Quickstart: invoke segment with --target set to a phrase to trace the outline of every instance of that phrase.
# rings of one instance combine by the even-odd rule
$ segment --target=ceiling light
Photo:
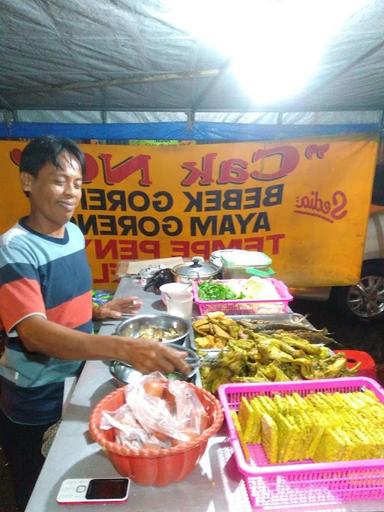
[[[214,49],[230,61],[229,68],[254,102],[261,105],[284,100],[302,91],[319,69],[322,57],[327,46],[348,19],[370,0],[197,0],[186,2],[182,0],[167,0],[169,20],[194,38]]]

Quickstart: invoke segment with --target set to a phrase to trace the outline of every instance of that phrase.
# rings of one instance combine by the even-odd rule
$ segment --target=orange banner
[[[93,271],[95,288],[114,288],[116,267],[119,261],[179,256],[189,258],[198,254],[207,259],[213,251],[226,248],[237,248],[262,251],[272,257],[277,276],[291,286],[313,286],[346,285],[355,282],[359,276],[371,195],[378,139],[364,136],[333,137],[267,142],[164,146],[136,146],[85,144],[79,145],[86,154],[87,174],[84,182],[82,202],[73,220],[84,232],[90,261]],[[20,151],[26,143],[17,141],[0,141],[0,197],[2,208],[0,227],[1,233],[28,211],[28,204],[19,187],[18,166]]]

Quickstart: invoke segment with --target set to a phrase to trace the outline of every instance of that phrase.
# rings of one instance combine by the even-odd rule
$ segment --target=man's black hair
[[[56,167],[61,167],[58,159],[62,152],[66,152],[76,158],[80,164],[83,177],[86,171],[85,162],[85,158],[83,153],[74,141],[68,138],[59,138],[52,136],[44,136],[33,139],[31,142],[29,142],[22,152],[19,168],[20,172],[25,172],[30,174],[35,177],[37,176],[40,169],[49,162]]]

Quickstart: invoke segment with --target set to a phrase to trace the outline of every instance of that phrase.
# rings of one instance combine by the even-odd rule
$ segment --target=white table
[[[126,504],[88,505],[57,505],[56,496],[62,481],[67,478],[79,478],[114,477],[119,476],[98,445],[90,440],[88,433],[88,423],[90,412],[103,397],[116,388],[106,364],[100,361],[91,361],[86,364],[69,401],[61,424],[28,504],[26,512],[93,512],[97,511],[120,512],[162,512],[166,511],[185,512],[247,512],[251,511],[244,484],[237,470],[223,429],[218,435],[210,439],[206,451],[199,464],[185,480],[165,487],[154,487],[140,486],[132,482],[129,498]],[[138,295],[144,302],[141,313],[152,313],[166,310],[157,295],[144,292],[137,282],[128,278],[122,278],[115,296]],[[289,508],[290,511],[369,512],[384,511],[384,502],[371,502],[350,503],[336,506]],[[99,333],[106,334],[114,332],[116,322],[107,321],[103,325]]]

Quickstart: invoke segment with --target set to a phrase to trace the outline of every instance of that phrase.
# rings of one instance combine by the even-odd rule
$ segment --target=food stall
[[[79,478],[116,477],[118,474],[97,443],[91,441],[88,430],[90,413],[99,401],[116,388],[116,383],[111,377],[108,365],[102,361],[88,361],[69,400],[64,416],[28,505],[26,512],[70,510],[74,512],[85,509],[80,505],[60,505],[56,503],[56,498],[61,482],[68,478]],[[108,510],[115,511],[128,509],[132,511],[163,510],[220,512],[225,511],[252,510],[241,473],[237,469],[224,424],[220,432],[209,440],[206,450],[198,465],[185,480],[162,487],[138,485],[132,482],[127,504],[108,504]],[[136,295],[144,302],[142,313],[158,313],[166,310],[159,296],[149,292],[145,292],[140,282],[129,277],[122,277],[115,296]],[[304,503],[288,510],[324,510],[337,512],[358,511],[383,511],[384,507],[382,500],[360,501],[340,503],[318,504]],[[100,330],[100,334],[113,334],[119,321],[104,321]],[[101,510],[101,505],[87,504],[87,510],[91,511]],[[284,510],[280,505],[277,510]]]
[[[20,194],[17,168],[27,138],[53,133],[79,140],[87,162],[81,204],[72,219],[84,233],[95,286],[112,287],[118,260],[201,255],[207,258],[211,251],[232,247],[269,251],[274,257],[278,273],[289,284],[300,286],[348,286],[359,279],[379,134],[383,126],[379,73],[382,7],[379,1],[347,2],[338,10],[334,1],[332,23],[322,2],[318,2],[314,26],[312,9],[289,9],[282,25],[279,11],[239,9],[233,1],[217,24],[217,7],[207,10],[207,2],[190,2],[179,12],[182,2],[93,2],[92,9],[72,0],[47,10],[44,2],[6,2],[2,14],[2,81],[0,132],[1,178],[2,232],[25,212],[25,198]],[[54,500],[63,478],[114,475],[114,469],[97,444],[90,441],[88,433],[89,415],[99,401],[116,387],[106,363],[88,361],[65,410],[65,414],[29,505],[28,512],[61,509]],[[162,488],[132,487],[128,505],[132,510],[165,509],[190,510],[247,510],[249,506],[242,479],[233,462],[232,452],[224,430],[212,438],[198,468],[184,481]],[[244,76],[252,91],[243,85],[233,51],[238,45],[230,44],[230,52],[224,51],[195,31],[205,20],[210,37],[220,27],[227,48],[228,36],[237,27],[241,63],[247,63],[246,76],[254,67],[256,34],[263,46],[274,51],[265,53],[258,79]],[[117,294],[134,293],[144,298],[146,312],[164,311],[162,304],[127,278],[122,279]],[[253,31],[254,18],[260,20],[273,40],[266,46],[263,31]],[[114,333],[117,322],[104,322],[100,334]],[[266,77],[267,95],[257,89]],[[296,93],[288,77],[299,78]],[[270,84],[283,86],[281,98]],[[300,78],[302,70],[314,73]],[[20,34],[34,34],[32,41]],[[123,508],[119,505],[110,505],[110,510]],[[26,87],[26,72],[31,85]]]

